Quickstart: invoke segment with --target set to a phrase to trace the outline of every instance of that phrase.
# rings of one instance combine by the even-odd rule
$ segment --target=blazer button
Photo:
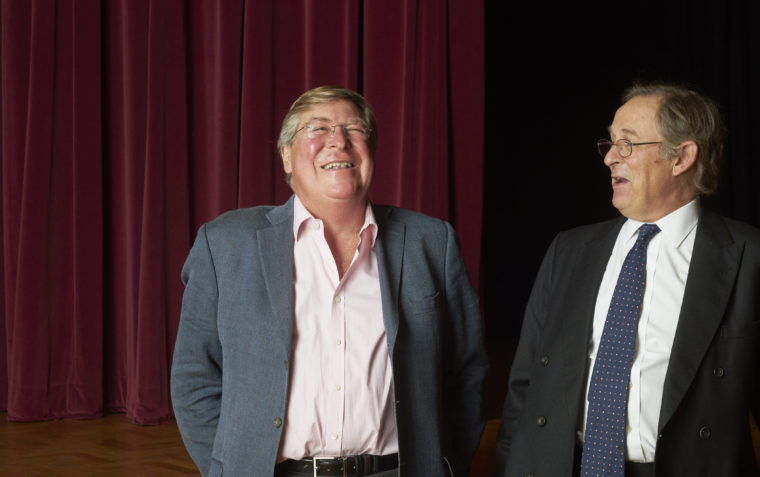
[[[705,440],[710,439],[711,435],[711,429],[707,426],[703,426],[699,431],[699,436],[700,438]]]
[[[546,420],[545,416],[539,416],[536,421],[537,426],[542,427],[544,427],[546,424]]]
[[[721,367],[716,367],[713,372],[715,377],[717,377],[719,378],[724,376],[725,372],[723,368]]]
[[[276,418],[275,418],[273,423],[276,428],[280,428],[282,424],[282,419],[278,417]]]
[[[548,366],[549,362],[549,357],[545,355],[546,356],[544,356],[540,358],[540,362],[541,366],[545,367]]]

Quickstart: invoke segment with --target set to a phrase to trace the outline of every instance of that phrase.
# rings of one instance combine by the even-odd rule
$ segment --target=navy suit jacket
[[[687,477],[759,476],[750,434],[750,413],[759,418],[760,345],[760,230],[704,210],[699,219],[684,295],[664,386],[655,456],[655,476]],[[558,234],[545,256],[526,309],[520,341],[510,374],[508,395],[505,401],[497,448],[497,476],[568,477],[572,475],[577,431],[586,379],[589,342],[597,293],[618,233],[625,220],[621,218],[575,229]]]
[[[293,320],[293,198],[279,207],[257,207],[229,212],[202,226],[182,272],[185,290],[171,376],[172,397],[177,422],[188,452],[204,475],[272,476],[284,425]],[[375,245],[380,277],[383,318],[392,368],[399,447],[400,476],[466,475],[485,424],[483,387],[487,364],[483,345],[479,303],[464,266],[455,233],[448,223],[417,213],[387,206],[372,206],[379,229]]]

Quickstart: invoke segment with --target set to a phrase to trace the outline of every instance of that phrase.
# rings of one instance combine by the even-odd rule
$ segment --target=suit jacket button
[[[282,424],[282,419],[278,417],[274,419],[274,425],[276,428],[280,428]]]
[[[540,358],[540,362],[541,366],[545,367],[548,366],[549,362],[549,357],[545,355],[546,356],[544,356]]]
[[[536,424],[540,427],[544,427],[546,424],[546,420],[545,416],[539,416],[536,421]]]
[[[699,431],[699,437],[702,439],[706,440],[710,438],[711,436],[711,429],[707,426],[703,426]]]
[[[717,378],[723,377],[725,373],[724,369],[720,367],[716,367],[713,372],[715,377],[719,377]]]

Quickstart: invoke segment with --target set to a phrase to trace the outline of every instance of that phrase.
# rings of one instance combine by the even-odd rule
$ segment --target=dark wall
[[[660,2],[647,1],[597,7],[588,2],[566,2],[572,6],[549,7],[538,1],[515,6],[493,0],[486,3],[486,93],[483,264],[481,282],[487,333],[490,338],[510,338],[518,336],[525,304],[545,250],[556,233],[563,229],[618,216],[611,204],[609,173],[595,149],[596,139],[608,137],[606,130],[619,104],[620,93],[635,80],[667,80],[687,84],[718,101],[728,125],[727,159],[719,192],[705,202],[716,211],[760,226],[760,200],[754,184],[760,177],[753,140],[758,134],[760,103],[754,89],[760,78],[756,59],[760,59],[760,35],[751,28],[760,18],[757,2]]]

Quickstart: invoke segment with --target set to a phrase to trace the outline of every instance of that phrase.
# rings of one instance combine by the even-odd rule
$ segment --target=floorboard
[[[5,413],[0,418],[0,476],[65,476],[78,477],[109,476],[113,477],[140,476],[178,476],[199,475],[196,469],[184,448],[175,423],[170,423],[157,426],[143,426],[132,423],[124,414],[113,414],[96,420],[61,420],[38,422],[9,422]]]

